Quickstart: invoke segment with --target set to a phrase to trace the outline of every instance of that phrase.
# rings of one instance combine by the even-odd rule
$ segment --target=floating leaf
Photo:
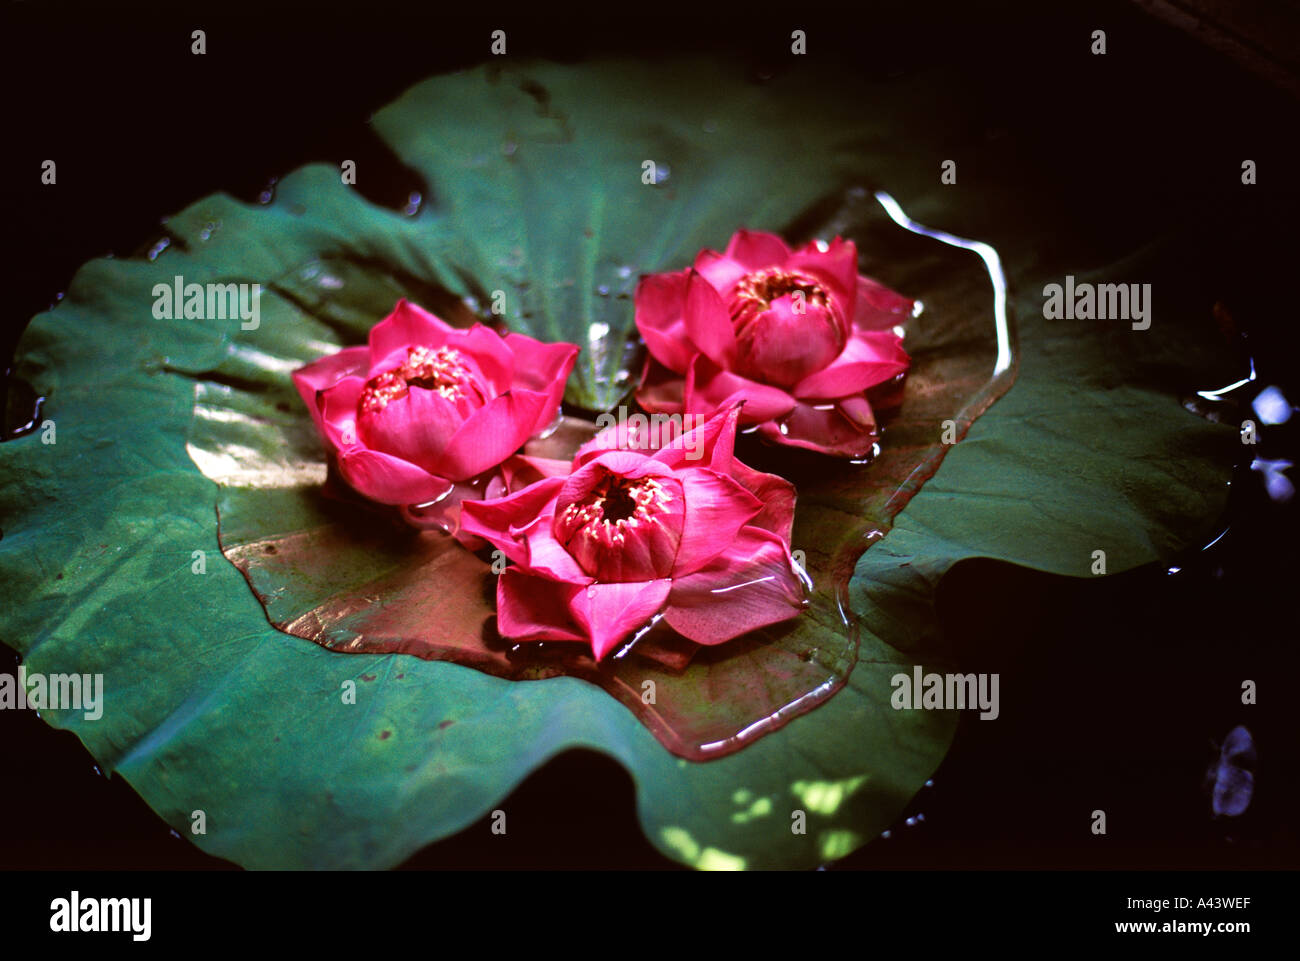
[[[577,745],[610,753],[633,774],[645,833],[664,853],[700,867],[810,866],[847,853],[886,826],[939,763],[957,721],[953,712],[892,710],[889,678],[917,663],[939,670],[953,662],[933,614],[933,586],[956,559],[983,554],[1086,577],[1092,550],[1107,550],[1112,573],[1168,555],[1205,530],[1221,505],[1237,433],[1198,419],[1178,406],[1178,391],[1236,379],[1194,316],[1179,309],[1175,280],[1151,329],[1043,321],[1035,290],[1075,266],[1034,256],[1062,226],[1026,211],[1014,183],[970,200],[1006,233],[995,242],[1022,288],[1022,379],[945,457],[943,468],[857,563],[843,596],[859,621],[860,657],[839,694],[735,754],[699,764],[675,756],[607,692],[572,676],[519,683],[455,664],[399,654],[341,654],[275,629],[241,573],[218,556],[218,519],[239,521],[238,497],[266,498],[283,529],[230,528],[229,547],[297,529],[324,536],[311,517],[332,505],[294,500],[321,480],[319,449],[305,430],[287,374],[300,359],[353,343],[402,295],[465,324],[493,288],[507,290],[507,322],[597,348],[571,400],[595,409],[617,400],[631,303],[599,294],[606,275],[678,267],[700,246],[721,244],[737,224],[804,235],[819,226],[818,198],[841,196],[846,183],[885,182],[919,221],[951,229],[974,214],[913,161],[925,131],[946,129],[943,88],[893,86],[888,98],[806,72],[751,86],[716,66],[672,70],[592,64],[430,80],[376,118],[376,125],[431,186],[430,202],[414,217],[377,208],[340,183],[337,168],[309,166],[279,181],[273,203],[247,206],[223,195],[202,199],[167,222],[172,243],[155,258],[96,260],[79,270],[59,307],[34,319],[19,347],[17,371],[47,401],[41,414],[57,422],[56,444],[32,434],[0,446],[0,570],[13,602],[0,611],[0,628],[31,671],[104,673],[104,717],[54,710],[41,716],[78,734],[103,770],[122,775],[167,822],[181,830],[197,808],[208,815],[203,849],[251,867],[384,867],[473,822],[551,755]],[[837,510],[836,480],[790,460],[803,505],[795,539],[817,571],[833,570],[837,549],[889,512],[866,502],[854,517]],[[260,328],[241,331],[238,321],[154,320],[152,288],[182,274],[187,282],[262,283]],[[441,153],[434,140],[461,141],[498,122],[514,129],[522,177],[504,201],[503,154]],[[908,426],[906,399],[877,463],[859,471],[865,483],[887,476],[890,451],[923,450],[941,431],[928,408]],[[941,302],[890,269],[899,251],[866,252],[863,270],[928,303],[916,335],[945,318]],[[652,187],[639,183],[641,146],[668,158],[669,178]],[[1154,257],[1111,269],[1152,279],[1177,278],[1177,264]],[[572,254],[590,211],[603,210],[599,256]],[[237,440],[270,425],[288,441],[273,452]],[[592,198],[630,174],[636,191],[602,207]],[[564,232],[555,251],[533,241],[555,215]],[[298,584],[272,612],[296,610],[311,586]],[[731,140],[731,162],[703,142],[722,133]],[[458,98],[465,119],[458,129],[439,105]],[[518,264],[502,230],[530,240]],[[638,205],[660,203],[645,237]],[[807,835],[790,831],[793,811],[807,815]],[[742,458],[784,457],[751,446]],[[387,546],[368,565],[395,558]]]

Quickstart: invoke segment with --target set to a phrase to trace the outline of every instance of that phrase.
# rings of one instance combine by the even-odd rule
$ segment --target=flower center
[[[646,476],[632,480],[607,470],[579,500],[557,505],[552,533],[583,571],[602,582],[643,581],[670,576],[680,543],[684,516],[684,498],[681,484],[671,476]]]
[[[473,384],[473,375],[459,351],[445,346],[434,350],[421,346],[407,347],[407,359],[401,365],[370,378],[364,386],[359,405],[361,413],[373,414],[385,409],[389,403],[407,396],[410,385],[435,390],[443,397],[453,401],[462,397]]]
[[[663,512],[671,497],[656,478],[628,479],[609,474],[583,500],[569,505],[563,515],[563,526],[590,539],[601,538],[621,541],[627,529],[634,529]]]
[[[640,505],[633,497],[629,489],[623,486],[611,487],[605,498],[602,510],[602,521],[616,523],[621,520],[631,519],[636,513]]]
[[[804,308],[811,305],[826,308],[831,300],[829,294],[816,279],[800,271],[775,268],[767,268],[746,274],[736,284],[732,292],[730,308],[731,318],[739,334],[752,321],[770,308],[772,302],[784,296],[801,292]]]

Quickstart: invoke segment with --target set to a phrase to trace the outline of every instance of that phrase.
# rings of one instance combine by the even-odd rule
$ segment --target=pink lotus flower
[[[577,452],[568,477],[548,477],[498,500],[464,502],[462,529],[495,545],[514,563],[499,576],[497,592],[498,630],[513,640],[587,641],[598,660],[658,615],[682,636],[710,646],[799,614],[804,594],[788,548],[795,503],[794,486],[778,477],[753,470],[734,458],[733,451],[740,405],[736,404],[654,452],[610,449],[610,438],[600,434]]]
[[[812,242],[792,252],[779,236],[741,229],[732,237],[725,254],[703,250],[690,270],[645,276],[636,292],[635,321],[650,353],[637,398],[650,412],[706,414],[744,398],[743,425],[757,425],[764,436],[776,442],[850,458],[868,453],[878,436],[875,416],[865,392],[902,374],[911,363],[894,328],[912,316],[913,301],[858,273],[856,247],[852,241]]]
[[[544,431],[556,419],[566,380],[579,349],[565,343],[545,344],[514,332],[503,337],[481,325],[457,330],[416,305],[400,300],[392,313],[370,331],[368,345],[346,348],[293,372],[293,381],[336,459],[343,478],[361,494],[380,503],[408,507],[446,499],[457,486],[499,466],[535,434]]]

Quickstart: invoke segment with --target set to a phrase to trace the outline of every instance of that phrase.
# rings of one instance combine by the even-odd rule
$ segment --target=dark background
[[[1207,300],[1230,304],[1262,376],[1297,398],[1296,224],[1300,74],[1294,65],[1300,15],[1292,5],[1158,4],[1163,20],[1130,3],[1018,5],[909,4],[907,11],[861,5],[821,14],[762,5],[706,10],[671,4],[625,5],[621,18],[579,8],[493,9],[483,17],[372,4],[263,4],[178,13],[171,5],[8,4],[4,26],[7,283],[0,351],[7,358],[28,318],[49,307],[83,261],[110,253],[128,255],[158,240],[160,218],[215,190],[252,201],[271,179],[310,161],[358,160],[362,194],[396,208],[418,184],[369,130],[368,116],[424,76],[485,60],[491,29],[507,29],[510,57],[660,56],[689,50],[739,59],[757,75],[788,62],[790,29],[807,29],[811,57],[843,60],[879,84],[934,63],[958,64],[969,82],[953,93],[990,133],[1008,137],[1022,161],[1041,173],[1025,192],[1075,210],[1127,208],[1133,217],[1212,226],[1214,271],[1193,279]],[[1255,474],[1238,471],[1223,537],[1210,551],[1189,553],[1176,576],[1148,569],[1095,581],[1067,580],[986,561],[964,561],[943,580],[940,609],[948,635],[971,671],[992,663],[1002,674],[1002,717],[991,725],[966,715],[945,763],[884,838],[831,867],[1292,868],[1299,866],[1300,754],[1291,687],[1298,685],[1296,509],[1269,503]],[[0,868],[229,868],[173,834],[120,778],[105,779],[73,735],[48,728],[30,712],[0,711],[0,770],[6,771]],[[501,806],[510,812],[509,842],[490,834],[488,819],[415,855],[408,867],[672,868],[639,833],[632,780],[615,761],[575,750],[533,774]],[[1214,820],[1204,777],[1218,742],[1238,723],[1250,728],[1259,751],[1255,800],[1242,818]],[[1268,429],[1260,457],[1295,449],[1295,422]],[[1108,30],[1107,70],[1090,69],[1089,34]],[[1259,185],[1239,186],[1242,158],[1259,161]],[[1106,838],[1086,830],[1094,808],[1108,811]],[[8,422],[20,422],[27,395],[12,389]],[[1259,684],[1258,705],[1239,704],[1244,677]],[[58,163],[57,186],[39,184],[43,159]],[[207,31],[207,55],[189,53],[193,28]],[[1100,216],[1087,227],[1104,250],[1110,225]],[[16,670],[14,652],[0,644],[0,673]],[[1000,604],[1015,596],[1016,618],[1008,624]],[[1135,177],[1137,163],[1166,175]]]

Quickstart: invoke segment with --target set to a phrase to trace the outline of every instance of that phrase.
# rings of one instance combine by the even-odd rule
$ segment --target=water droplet
[[[881,839],[888,839],[892,836],[892,832],[890,830],[886,830],[881,833]]]
[[[873,443],[871,450],[862,457],[848,460],[850,464],[859,465],[869,465],[881,454],[881,448],[879,443]]]
[[[503,155],[507,157],[513,157],[519,147],[516,141],[506,141],[502,146],[501,150]]]
[[[170,246],[170,238],[164,237],[155,243],[150,249],[147,254],[148,261],[155,261],[160,254]]]
[[[537,440],[544,439],[552,435],[563,424],[563,407],[557,407],[554,419],[551,422],[543,431],[536,435]]]
[[[275,191],[275,187],[278,178],[272,177],[259,195],[258,202],[264,205],[269,204],[274,200]]]
[[[617,270],[618,277],[625,279],[631,276],[633,272],[633,268],[628,265],[622,265]]]
[[[1277,425],[1282,424],[1289,420],[1295,410],[1280,389],[1274,386],[1268,386],[1252,401],[1252,407],[1262,423],[1268,425]]]
[[[605,297],[609,296],[610,290],[609,286],[602,284],[597,287],[597,292],[600,296]]]
[[[413,191],[408,196],[407,203],[403,209],[403,213],[407,216],[415,216],[419,212],[422,202],[422,196],[418,191]]]
[[[1293,462],[1285,459],[1271,459],[1255,458],[1250,465],[1250,470],[1261,472],[1267,493],[1272,500],[1278,503],[1288,503],[1295,493],[1294,484],[1285,472],[1294,466]]]
[[[665,183],[668,181],[671,175],[671,169],[668,164],[660,162],[655,165],[655,170],[654,183],[657,185]]]
[[[923,302],[919,299],[914,301],[911,313],[911,317],[914,319],[919,317],[922,315],[924,308]]]

